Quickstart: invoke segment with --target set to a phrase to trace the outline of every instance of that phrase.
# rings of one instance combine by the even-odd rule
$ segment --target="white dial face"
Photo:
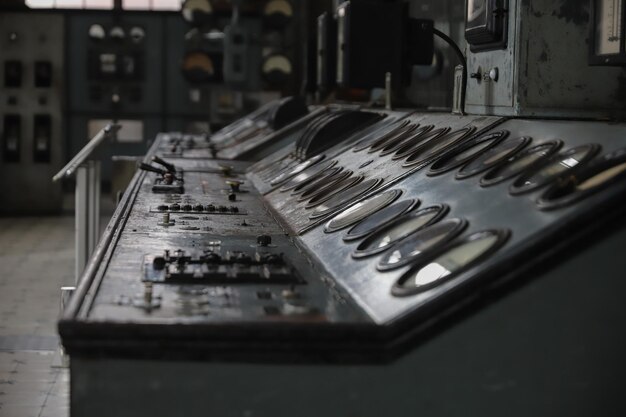
[[[467,18],[468,22],[474,21],[479,18],[484,14],[485,4],[485,0],[468,0],[467,7]]]
[[[595,19],[595,46],[596,54],[601,55],[617,54],[621,52],[620,47],[622,39],[623,27],[623,22],[622,18],[623,14],[624,0],[599,0],[596,2]]]

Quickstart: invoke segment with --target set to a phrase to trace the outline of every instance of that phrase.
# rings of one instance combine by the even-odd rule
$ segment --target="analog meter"
[[[626,12],[624,4],[626,0],[594,0],[593,4],[591,25],[590,32],[590,44],[591,48],[590,57],[590,64],[595,65],[626,65],[625,30],[625,20]]]

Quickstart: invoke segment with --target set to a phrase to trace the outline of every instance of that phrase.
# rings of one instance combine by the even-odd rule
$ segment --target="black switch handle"
[[[163,170],[152,166],[142,162],[142,163],[139,164],[139,168],[143,170],[152,172],[164,175],[166,174],[166,171]]]
[[[173,173],[176,172],[176,169],[174,165],[165,161],[161,158],[157,156],[153,156],[152,159],[152,161],[165,167],[168,171]]]

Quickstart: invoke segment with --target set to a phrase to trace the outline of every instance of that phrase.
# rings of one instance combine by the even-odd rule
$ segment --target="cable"
[[[457,55],[463,67],[462,79],[461,94],[461,102],[460,104],[461,114],[464,114],[465,102],[465,98],[467,82],[467,64],[466,59],[462,52],[456,43],[449,36],[435,28],[433,28],[433,34],[436,35],[450,45]]]

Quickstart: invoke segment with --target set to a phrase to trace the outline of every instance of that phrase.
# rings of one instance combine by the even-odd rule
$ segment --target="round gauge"
[[[321,190],[311,197],[305,205],[305,209],[310,209],[317,206],[326,201],[330,199],[339,193],[345,193],[352,187],[359,183],[363,180],[363,176],[351,176],[349,177],[332,183],[332,185]]]
[[[381,151],[380,156],[384,156],[393,153],[402,146],[404,143],[409,141],[414,142],[424,135],[432,130],[434,126],[432,125],[424,125],[412,132],[411,136],[408,137],[404,136],[396,137],[395,139],[387,141]]]
[[[373,153],[379,151],[389,143],[396,143],[409,137],[412,132],[419,126],[411,123],[395,131],[392,134],[386,135],[372,142],[368,151],[368,153]]]
[[[517,137],[515,138],[509,138],[500,142],[500,143],[484,152],[461,167],[459,171],[456,173],[455,178],[460,179],[464,179],[476,175],[485,171],[516,154],[529,144],[531,140],[529,137]]]
[[[184,54],[181,70],[184,77],[187,81],[194,83],[201,83],[213,81],[219,79],[221,72],[221,63],[215,62],[215,58],[202,51],[191,51]]]
[[[382,258],[377,267],[378,270],[385,271],[398,268],[411,263],[415,263],[437,250],[457,236],[464,230],[467,225],[465,220],[457,218],[451,218],[422,229],[414,234],[407,237],[393,246]]]
[[[109,34],[110,38],[117,40],[123,40],[126,36],[126,34],[123,28],[119,26],[115,26],[110,29]]]
[[[448,133],[442,137],[436,140],[432,140],[427,142],[422,146],[417,147],[413,153],[408,157],[403,166],[415,166],[424,164],[440,154],[462,142],[472,135],[476,127],[471,126],[456,130]]]
[[[293,8],[290,2],[286,0],[269,0],[266,4],[263,10],[263,16],[265,25],[272,28],[279,29],[287,25],[294,13]]]
[[[350,229],[343,238],[344,241],[353,241],[367,236],[376,230],[381,228],[402,215],[419,206],[420,201],[415,199],[407,199],[399,202],[375,212],[361,221]]]
[[[363,150],[369,148],[372,143],[380,139],[392,135],[399,130],[407,126],[409,123],[406,119],[397,123],[386,124],[373,131],[368,133],[355,144],[352,149],[353,152],[358,152]]]
[[[306,160],[298,165],[292,169],[280,174],[270,181],[270,185],[277,185],[282,183],[286,181],[296,175],[325,158],[325,154],[320,154]]]
[[[213,6],[209,0],[185,0],[181,7],[182,11],[183,19],[189,23],[196,25],[207,23],[211,19],[213,12]]]
[[[130,32],[129,32],[131,40],[135,43],[139,43],[142,42],[145,37],[146,34],[144,29],[138,26],[136,26],[131,28]]]
[[[356,199],[362,196],[382,183],[383,179],[368,179],[337,194],[316,207],[313,213],[308,217],[314,219],[325,216],[345,206]]]
[[[88,32],[89,38],[95,41],[100,41],[106,38],[106,32],[103,26],[99,24],[92,24],[89,28]]]
[[[432,176],[438,175],[452,170],[464,164],[481,153],[497,144],[509,134],[506,130],[482,135],[445,153],[432,164],[427,175]]]
[[[352,175],[352,171],[348,170],[344,171],[342,167],[333,167],[321,172],[310,181],[299,185],[294,188],[291,193],[292,196],[300,195],[304,196],[298,201],[306,200],[316,193],[321,189],[331,185],[333,183]]]
[[[357,247],[352,255],[355,258],[361,258],[377,254],[388,249],[397,242],[425,227],[436,222],[442,218],[447,211],[447,207],[442,205],[435,205],[410,213],[406,214],[378,230],[363,240]]]
[[[349,144],[356,141],[358,143],[368,136],[377,131],[395,123],[398,121],[398,118],[396,117],[381,115],[382,119],[377,122],[373,123],[349,136],[344,142]]]
[[[286,184],[281,187],[279,191],[283,192],[288,191],[294,189],[299,186],[306,184],[313,180],[322,172],[336,165],[337,161],[335,160],[328,160],[310,167],[290,179]]]
[[[510,186],[509,192],[514,195],[518,195],[535,190],[543,186],[567,173],[574,173],[592,159],[600,151],[600,146],[595,144],[586,144],[563,152],[552,157],[543,164],[535,169],[527,171],[517,178]]]
[[[556,140],[540,144],[529,148],[511,157],[502,163],[495,166],[486,172],[480,181],[480,185],[484,187],[494,185],[516,176],[524,171],[540,164],[559,150],[562,145],[561,140]]]
[[[324,231],[327,233],[332,233],[350,226],[360,221],[378,211],[388,206],[399,197],[403,193],[399,190],[395,189],[380,193],[375,195],[352,206],[338,214],[325,225]]]
[[[450,128],[446,127],[432,130],[426,133],[421,135],[417,135],[404,141],[401,146],[398,147],[392,159],[396,160],[401,159],[407,157],[413,153],[419,148],[423,147],[426,143],[433,142],[433,143],[441,137],[449,132]]]
[[[416,294],[432,288],[454,277],[485,260],[503,246],[511,233],[505,230],[488,230],[474,233],[464,239],[452,244],[443,252],[431,258],[417,264],[399,278],[392,288],[392,295],[397,296],[406,296]]]
[[[604,156],[599,160],[580,170],[574,174],[566,177],[563,181],[556,182],[547,189],[537,201],[539,208],[546,210],[560,208],[566,206],[604,189],[626,178],[626,148],[622,148]]]
[[[261,68],[261,73],[266,82],[272,86],[283,86],[289,79],[293,72],[292,61],[284,55],[279,54],[275,54],[264,58]]]
[[[258,175],[267,182],[272,179],[281,173],[285,172],[289,169],[291,169],[300,163],[297,159],[295,159],[291,156],[290,156],[283,159],[276,161],[260,171]]]

